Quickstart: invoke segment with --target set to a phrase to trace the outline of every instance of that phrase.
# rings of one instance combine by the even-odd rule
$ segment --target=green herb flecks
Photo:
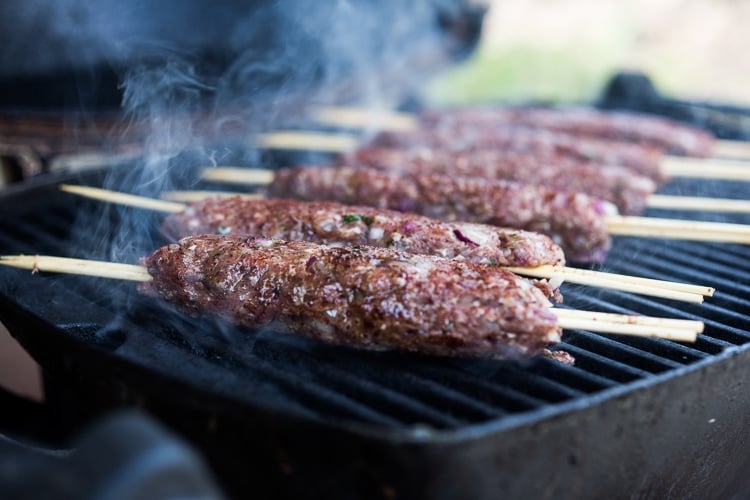
[[[353,223],[361,221],[367,225],[371,225],[374,221],[374,217],[358,214],[346,214],[342,216],[342,221],[345,223]]]

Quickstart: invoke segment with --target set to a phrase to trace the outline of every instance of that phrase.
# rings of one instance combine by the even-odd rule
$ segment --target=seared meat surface
[[[405,148],[382,148],[375,147],[361,149],[351,155],[341,159],[341,163],[408,172],[429,173],[457,176],[478,177],[494,180],[501,179],[548,187],[556,190],[586,193],[590,196],[611,202],[617,206],[620,213],[626,215],[641,214],[645,208],[647,199],[656,189],[656,185],[651,179],[637,174],[621,166],[603,165],[577,160],[569,156],[558,154],[532,154],[494,149],[482,149],[462,151],[439,150],[425,147]]]
[[[602,165],[617,165],[625,167],[638,174],[649,178],[658,183],[663,183],[667,179],[661,169],[662,151],[656,147],[632,143],[581,136],[560,132],[506,124],[491,126],[479,123],[466,123],[450,121],[436,123],[433,127],[406,132],[382,132],[374,138],[373,144],[388,147],[405,147],[424,146],[439,150],[446,150],[454,152],[463,152],[481,149],[493,149],[506,152],[522,153],[543,158],[556,157],[568,157],[578,161],[591,162]]]
[[[508,125],[523,126],[567,133],[582,137],[589,137],[632,142],[646,146],[658,148],[666,153],[699,157],[711,156],[715,138],[708,131],[661,117],[639,113],[625,112],[601,111],[591,108],[572,107],[568,108],[498,107],[468,107],[454,109],[429,111],[423,115],[424,122],[432,126],[445,123],[458,123],[489,126]]]
[[[189,314],[216,315],[246,327],[257,328],[275,321],[290,331],[327,342],[369,349],[397,349],[445,356],[479,356],[502,358],[541,354],[548,345],[560,341],[561,330],[544,294],[530,282],[503,269],[429,256],[421,256],[388,249],[362,246],[334,247],[305,242],[289,242],[234,236],[205,235],[185,238],[178,243],[162,247],[143,260],[154,280],[141,284],[141,292],[158,296]]]
[[[530,186],[508,181],[491,181],[475,178],[376,170],[368,168],[326,167],[297,167],[277,171],[274,179],[267,189],[270,196],[308,200],[334,200],[341,203],[354,203],[407,212],[412,212],[447,221],[468,221],[540,232],[549,236],[562,247],[568,260],[587,261],[603,261],[611,242],[607,232],[605,215],[617,213],[616,207],[605,201],[592,198],[584,194],[559,191],[537,186]]]
[[[293,241],[308,241],[331,245],[367,245],[390,248],[416,254],[434,255],[494,266],[536,267],[542,265],[565,265],[563,250],[547,236],[533,232],[472,223],[449,223],[418,215],[364,206],[345,205],[333,202],[308,202],[284,199],[252,199],[230,197],[226,198],[209,198],[192,204],[182,212],[168,216],[163,223],[163,232],[173,240],[196,234],[235,234]]]

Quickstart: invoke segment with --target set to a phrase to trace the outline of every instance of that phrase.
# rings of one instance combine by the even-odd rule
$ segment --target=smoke
[[[99,0],[95,2],[84,0],[8,0],[0,4],[0,15],[5,22],[0,38],[6,50],[0,51],[0,78],[43,75],[70,68],[114,71],[121,77],[118,91],[122,97],[123,132],[142,138],[143,158],[129,169],[117,169],[105,181],[103,187],[157,198],[164,190],[191,188],[198,182],[200,168],[234,159],[246,164],[256,164],[259,154],[247,145],[254,132],[303,123],[308,105],[344,102],[376,107],[392,106],[417,93],[425,79],[463,53],[476,41],[455,27],[480,22],[482,13],[460,0],[328,0],[317,2],[306,0],[217,0],[211,3],[194,0]],[[81,213],[78,232],[102,247],[79,250],[118,262],[132,262],[165,242],[158,235],[159,220],[164,216],[126,207],[111,207],[101,213]],[[120,222],[113,230],[112,219]]]
[[[123,65],[121,88],[123,111],[132,128],[137,128],[145,141],[143,162],[127,176],[109,180],[106,187],[157,196],[164,190],[189,187],[198,182],[196,165],[209,166],[241,152],[241,162],[254,165],[259,159],[257,152],[248,147],[248,138],[257,131],[278,128],[303,122],[307,106],[318,103],[353,102],[372,107],[392,106],[416,92],[426,78],[462,53],[474,41],[452,33],[452,20],[479,15],[459,0],[372,1],[360,0],[313,2],[302,0],[248,2],[239,0],[223,0],[215,3],[166,1],[155,4],[140,1],[120,3],[108,1],[95,4],[66,0],[55,5],[54,14],[77,29],[66,32],[63,26],[51,31],[58,37],[69,36],[70,50],[89,60],[105,57]],[[129,248],[134,234],[148,234],[141,218],[131,221],[119,236],[112,258],[120,260],[131,256],[118,253],[118,249]]]

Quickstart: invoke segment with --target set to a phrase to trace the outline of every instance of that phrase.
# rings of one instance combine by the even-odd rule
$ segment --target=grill
[[[684,345],[662,340],[595,335],[584,331],[567,332],[559,347],[576,357],[576,366],[566,366],[546,358],[517,362],[437,358],[390,352],[363,352],[269,331],[242,331],[214,321],[189,319],[137,294],[134,284],[76,276],[32,276],[26,271],[0,269],[0,320],[44,368],[49,398],[62,429],[79,430],[96,416],[122,406],[144,408],[199,447],[227,492],[240,497],[496,498],[501,497],[556,498],[604,497],[671,498],[722,496],[750,489],[746,478],[750,396],[744,384],[750,374],[750,249],[740,245],[698,243],[617,237],[603,270],[715,286],[717,294],[699,306],[564,285],[565,304],[570,307],[703,320],[707,329],[695,344]],[[138,175],[136,164],[72,175],[48,175],[7,191],[1,198],[0,245],[5,253],[34,253],[131,261],[164,243],[156,231],[160,217],[149,212],[105,206],[57,191],[58,181],[110,186]],[[663,193],[743,198],[747,186],[726,182],[672,181]],[[699,218],[750,223],[749,216],[725,217],[704,213]],[[647,215],[696,218],[696,214],[650,210]],[[192,178],[189,158],[179,158],[187,180]],[[177,188],[217,188],[185,181]]]

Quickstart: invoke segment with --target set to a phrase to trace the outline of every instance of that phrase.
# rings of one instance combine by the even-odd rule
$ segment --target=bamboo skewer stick
[[[358,136],[340,134],[320,133],[304,131],[276,131],[255,136],[251,141],[252,146],[268,149],[297,150],[308,150],[335,153],[345,153],[355,150],[359,144],[359,140]]]
[[[234,184],[267,185],[273,181],[275,175],[274,170],[236,167],[213,167],[203,170],[202,175],[202,179],[208,181],[220,182]]]
[[[715,198],[660,195],[651,195],[647,200],[648,207],[696,211],[708,211],[742,213],[750,213],[750,200],[742,200]],[[252,168],[232,167],[213,167],[203,171],[202,178],[208,181],[236,184],[267,185],[273,181],[274,174],[272,170]]]
[[[687,342],[695,342],[697,336],[697,332],[681,329],[667,328],[655,326],[593,320],[566,317],[564,316],[558,316],[558,324],[565,329],[584,330],[601,333],[660,338],[671,340]],[[553,310],[554,314],[558,311]]]
[[[313,110],[312,118],[319,123],[346,128],[375,128],[379,130],[400,131],[408,131],[415,130],[419,125],[419,118],[413,114],[383,109],[373,109],[353,107],[327,106],[322,106]]]
[[[739,159],[750,160],[750,142],[743,141],[723,140],[716,140],[714,146],[714,156],[718,157]]]
[[[602,272],[593,271],[567,267],[553,266],[540,266],[534,268],[508,267],[507,269],[514,273],[530,277],[550,279],[556,277],[562,278],[566,282],[590,286],[595,286],[639,294],[673,299],[688,302],[703,303],[703,296],[712,296],[715,291],[712,287],[694,285]]]
[[[660,208],[680,210],[701,211],[735,213],[750,213],[750,200],[697,197],[676,196],[652,194],[647,198],[647,206],[653,208]]]
[[[174,213],[180,212],[186,208],[184,204],[123,193],[85,186],[61,184],[59,188],[63,191],[103,201],[163,212]]]
[[[613,313],[593,312],[585,310],[581,310],[562,308],[554,308],[553,310],[558,317],[563,317],[615,323],[629,323],[633,324],[657,326],[675,329],[682,329],[699,333],[703,333],[705,324],[701,321],[654,317],[646,317],[638,315],[630,315]]]
[[[688,342],[694,342],[703,329],[702,322],[686,322],[685,320],[582,311],[575,313],[565,309],[552,309],[558,318],[558,324],[565,329],[583,329],[594,332],[653,337]],[[1,255],[0,264],[30,270],[34,273],[41,271],[74,274],[135,281],[148,281],[152,279],[145,267],[136,265],[121,264],[102,261],[97,261],[36,255]]]
[[[662,159],[661,166],[662,172],[669,177],[681,177],[730,180],[743,181],[750,181],[750,163],[737,160],[718,158],[698,158],[686,157],[666,156]]]
[[[97,277],[136,281],[148,281],[152,279],[145,267],[136,265],[81,259],[34,255],[1,255],[0,264],[7,266],[30,270],[34,273],[39,272],[49,272],[82,275]]]
[[[665,238],[698,241],[750,244],[750,225],[734,224],[648,217],[622,216],[607,216],[605,220],[610,234],[632,236]],[[228,170],[224,168],[212,168],[204,171],[202,179],[212,181],[222,181],[229,172],[229,182],[259,185],[267,184],[273,181],[274,171],[268,170],[246,169],[246,181],[242,182],[241,168]]]
[[[605,288],[693,303],[703,303],[703,296],[711,296],[715,290],[709,287],[622,275],[556,266],[542,266],[534,268],[508,267],[511,272],[527,276],[550,279],[558,277],[566,281],[594,287]],[[147,205],[168,213],[180,212],[188,206],[181,203],[170,202],[163,207],[154,204],[152,199],[133,195],[127,195],[98,188],[83,186],[60,185],[62,190],[102,201],[119,203],[144,209]],[[166,193],[170,198],[188,201],[195,201],[216,195],[209,191],[190,191],[184,197],[182,192],[170,192]],[[231,193],[219,192],[219,196],[231,196]]]
[[[618,274],[590,270],[570,267],[552,266],[540,266],[536,268],[518,268],[530,273],[532,269],[538,269],[542,272],[549,273],[550,276],[558,274],[563,276],[574,275],[589,276],[591,277],[604,276],[611,280],[620,280],[625,282],[660,288],[705,296],[713,296],[715,289],[711,287],[698,285],[694,285],[676,282]]]
[[[735,224],[674,219],[666,219],[647,217],[617,216],[607,216],[605,220],[610,234],[617,235],[677,239],[684,240],[746,244],[750,244],[750,225]]]

